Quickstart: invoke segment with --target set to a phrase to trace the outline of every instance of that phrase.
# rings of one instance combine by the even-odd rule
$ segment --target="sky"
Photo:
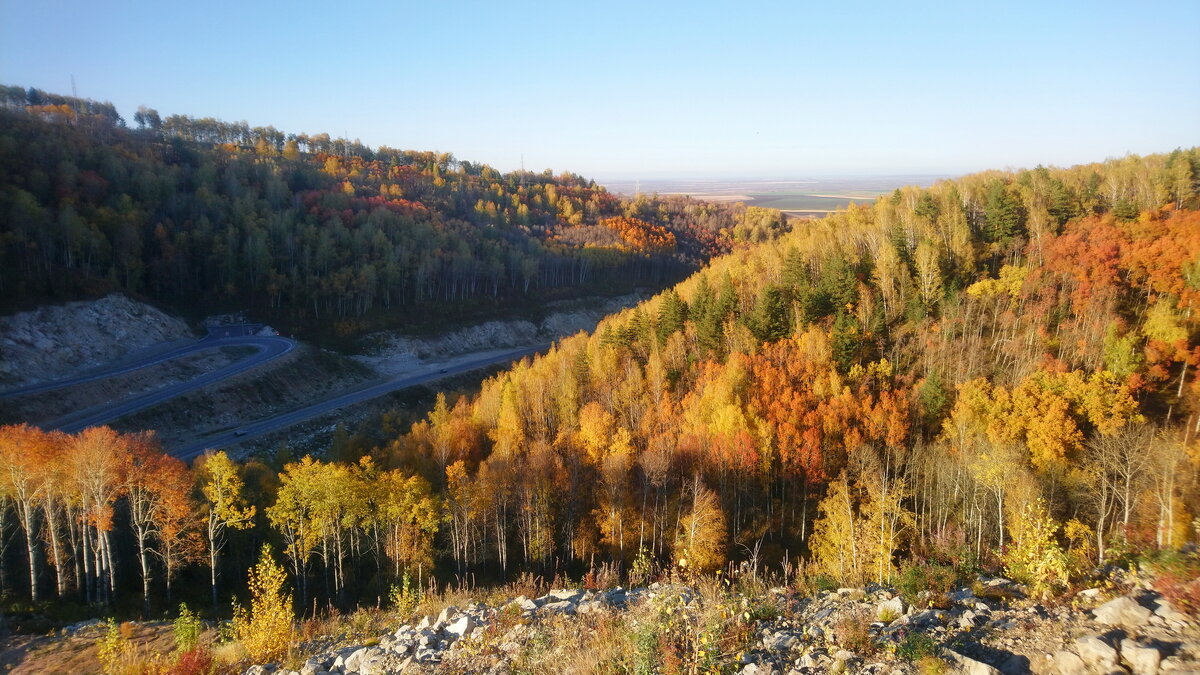
[[[219,117],[296,132],[341,134],[374,146],[441,151],[498,168],[569,171],[598,178],[764,178],[965,173],[974,170],[1072,164],[1200,145],[1200,55],[1194,31],[1200,24],[1200,1],[976,2],[648,2],[273,2],[254,0],[230,2],[0,0],[0,82],[70,94],[73,75],[79,96],[112,101],[129,122],[140,103],[166,114]]]

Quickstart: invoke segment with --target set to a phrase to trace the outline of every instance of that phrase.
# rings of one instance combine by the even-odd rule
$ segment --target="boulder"
[[[526,596],[520,596],[513,600],[513,602],[521,611],[530,612],[537,610],[543,603],[537,600],[527,598]]]
[[[1116,668],[1118,661],[1118,651],[1098,636],[1088,636],[1076,639],[1074,643],[1074,650],[1088,667],[1095,672],[1106,673]]]
[[[550,602],[546,604],[541,608],[544,613],[548,615],[564,614],[569,616],[576,614],[576,607],[575,603],[568,601],[560,601],[556,602]]]
[[[852,664],[858,661],[859,657],[856,653],[845,650],[840,650],[833,655],[833,662],[829,668],[829,672],[836,675],[849,672]]]
[[[880,602],[876,609],[876,618],[882,621],[890,622],[904,615],[905,613],[905,606],[904,602],[901,598],[898,597]]]
[[[1150,618],[1151,612],[1130,598],[1126,597],[1121,597],[1108,602],[1095,609],[1094,613],[1096,621],[1103,624],[1131,627],[1143,626]]]
[[[363,647],[356,650],[347,657],[346,657],[342,665],[345,672],[361,672],[368,663],[382,655],[382,650],[372,647]]]
[[[1088,671],[1084,662],[1077,654],[1070,651],[1063,650],[1056,653],[1052,660],[1055,672],[1061,675],[1077,675]]]
[[[950,649],[944,649],[942,654],[944,659],[950,663],[955,668],[957,672],[963,675],[1003,675],[999,670],[987,664]]]
[[[470,615],[464,614],[451,623],[445,626],[444,631],[448,636],[453,636],[453,639],[460,639],[475,628],[475,623]]]
[[[1154,615],[1164,620],[1168,623],[1185,624],[1189,623],[1189,617],[1176,609],[1164,598],[1159,598],[1154,603]]]
[[[575,603],[582,599],[585,591],[578,589],[570,589],[566,590],[558,590],[552,591],[548,594],[547,598],[549,602],[563,602],[563,601]]]
[[[435,625],[439,626],[443,626],[457,617],[460,611],[456,606],[447,606],[442,610],[437,619]]]
[[[936,625],[944,622],[946,615],[942,610],[928,609],[913,615],[909,617],[913,625],[918,627]]]
[[[799,638],[795,635],[786,633],[778,633],[763,639],[763,645],[765,650],[776,652],[787,653],[799,642]]]
[[[1160,653],[1156,648],[1142,644],[1126,637],[1120,644],[1120,654],[1122,659],[1129,667],[1134,675],[1158,675],[1162,658]]]

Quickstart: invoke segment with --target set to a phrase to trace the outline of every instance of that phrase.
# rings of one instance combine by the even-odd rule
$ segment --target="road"
[[[482,358],[455,364],[413,375],[404,376],[357,390],[290,412],[244,424],[236,429],[221,433],[169,450],[170,454],[181,459],[189,460],[211,449],[218,449],[260,437],[296,424],[316,418],[338,409],[375,398],[391,392],[461,373],[500,363],[511,362],[546,349],[550,344],[545,344],[487,355]]]
[[[219,369],[182,382],[169,385],[134,396],[72,413],[49,423],[48,428],[74,433],[89,427],[97,426],[134,413],[249,370],[291,352],[297,345],[296,341],[276,336],[247,336],[238,338],[222,338],[211,341],[201,340],[204,349],[226,346],[250,347],[257,349],[256,353]]]
[[[254,335],[261,325],[214,326],[204,338],[175,348],[105,365],[77,376],[17,388],[0,393],[0,399],[43,393],[133,372],[203,351],[227,347],[247,347],[255,349],[255,353],[215,371],[127,398],[120,399],[69,414],[46,424],[46,428],[74,433],[86,428],[100,425],[244,372],[289,353],[297,347],[296,341],[284,337]]]
[[[78,376],[29,385],[0,392],[0,399],[36,394],[121,375],[186,356],[201,351],[218,348],[246,346],[260,348],[253,366],[287,353],[297,346],[296,341],[276,336],[261,336],[250,334],[256,328],[261,328],[261,324],[210,327],[207,335],[199,340],[162,352],[148,354],[143,357],[117,361],[88,371]],[[279,346],[285,343],[287,348],[281,351]]]

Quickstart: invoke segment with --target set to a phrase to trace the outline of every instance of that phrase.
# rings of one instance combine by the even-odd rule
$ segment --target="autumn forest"
[[[489,583],[527,574],[578,578],[604,565],[624,572],[646,564],[705,575],[752,562],[851,584],[888,581],[912,561],[1002,571],[1034,588],[1063,588],[1086,569],[1140,552],[1179,549],[1200,539],[1200,344],[1200,149],[1071,167],[985,172],[892,193],[821,219],[786,221],[779,212],[670,197],[622,198],[577,175],[499,171],[444,155],[367,147],[356,142],[140,110],[129,127],[105,104],[8,87],[0,114],[0,297],[57,301],[119,289],[168,306],[242,307],[256,317],[354,334],[402,308],[461,303],[511,303],[648,286],[658,295],[484,381],[473,395],[439,398],[422,421],[401,427],[383,419],[317,456],[207,454],[190,466],[163,453],[152,431],[130,434],[99,427],[70,435],[19,425],[0,428],[1,582],[8,592],[34,603],[58,600],[152,616],[185,598],[226,614],[264,542],[280,554],[298,610],[376,604],[404,580]]]

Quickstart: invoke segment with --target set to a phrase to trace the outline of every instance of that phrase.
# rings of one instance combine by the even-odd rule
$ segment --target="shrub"
[[[655,566],[654,561],[649,551],[646,547],[642,547],[634,559],[628,577],[628,582],[631,587],[637,587],[647,585],[653,578]]]
[[[392,585],[389,594],[389,599],[396,612],[402,617],[410,617],[416,610],[423,598],[423,592],[412,585],[410,574],[406,570],[402,577],[400,586]]]
[[[839,585],[836,579],[831,576],[824,574],[819,574],[812,578],[812,586],[818,591],[833,591],[838,589]]]
[[[203,630],[203,625],[198,615],[190,610],[185,603],[181,603],[178,616],[173,623],[173,632],[176,649],[181,652],[193,651],[198,645],[200,636]]]
[[[1094,544],[1095,534],[1089,526],[1076,519],[1071,519],[1064,525],[1064,534],[1069,544],[1066,554],[1068,573],[1074,577],[1080,577],[1093,567],[1096,553],[1096,549]]]
[[[864,610],[853,610],[845,613],[838,619],[834,626],[833,631],[835,642],[842,647],[858,653],[867,654],[874,651],[874,645],[870,637],[869,630],[872,619],[870,613]]]
[[[197,647],[180,652],[177,659],[168,671],[169,675],[206,675],[212,671],[214,664],[213,655],[206,649]]]
[[[877,614],[877,619],[884,624],[890,624],[902,615],[892,607],[886,607],[879,610]]]
[[[937,642],[929,635],[916,631],[907,633],[904,638],[897,646],[896,655],[901,658],[915,662],[925,658],[935,656],[938,648]]]
[[[170,665],[163,655],[148,651],[131,641],[134,629],[134,624],[127,622],[118,625],[113,619],[106,620],[104,634],[97,642],[97,656],[106,675],[161,675],[169,671]]]
[[[910,562],[904,563],[897,581],[897,588],[902,596],[910,605],[919,606],[919,602],[922,591],[927,591],[935,598],[941,598],[951,590],[957,580],[957,575],[953,567],[931,563]]]
[[[1185,555],[1177,553],[1167,553],[1149,565],[1156,575],[1151,585],[1177,609],[1193,616],[1200,616],[1200,557],[1193,555]]]
[[[1059,526],[1047,513],[1042,500],[1039,499],[1026,505],[1021,512],[1009,525],[1013,540],[1002,556],[1006,574],[1013,579],[1029,586],[1035,594],[1046,596],[1066,584],[1068,577],[1066,556],[1054,538]]]
[[[949,671],[947,663],[939,658],[931,655],[922,657],[915,662],[921,675],[943,675]]]
[[[97,656],[105,672],[112,675],[117,672],[118,666],[126,647],[127,641],[122,635],[117,623],[112,618],[105,621],[105,630],[104,634],[97,643]]]
[[[251,604],[248,610],[241,606],[234,606],[233,631],[236,638],[244,647],[250,659],[258,663],[265,663],[277,660],[287,653],[294,640],[294,618],[290,597],[284,592],[285,570],[272,558],[270,545],[264,545],[258,563],[250,572],[248,585],[251,593]]]

